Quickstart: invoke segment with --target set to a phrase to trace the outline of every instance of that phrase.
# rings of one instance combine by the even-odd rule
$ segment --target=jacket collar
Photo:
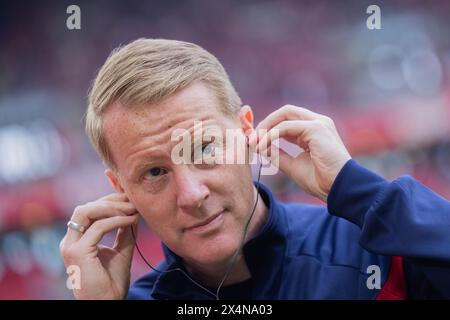
[[[282,263],[285,253],[287,228],[287,224],[282,204],[275,199],[269,188],[260,183],[254,182],[256,187],[259,188],[260,200],[264,201],[269,211],[266,223],[254,238],[250,239],[243,247],[243,252],[253,279],[253,296],[257,299],[266,299],[273,296],[278,288],[275,286],[281,282],[276,279],[281,277],[282,273],[281,271]],[[153,298],[160,299],[213,299],[212,295],[199,287],[189,280],[183,273],[187,272],[181,258],[172,251],[163,243],[162,246],[166,264],[166,270],[180,269],[184,272],[175,271],[160,274],[154,284],[152,294]]]

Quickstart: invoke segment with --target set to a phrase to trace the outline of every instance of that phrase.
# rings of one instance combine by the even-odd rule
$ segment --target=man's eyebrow
[[[146,156],[140,157],[145,159],[141,160],[137,160],[133,162],[130,164],[131,170],[130,170],[132,174],[143,169],[148,166],[155,162],[155,160],[159,159],[164,158],[166,157],[165,153],[159,150],[156,150],[145,153],[145,155]]]

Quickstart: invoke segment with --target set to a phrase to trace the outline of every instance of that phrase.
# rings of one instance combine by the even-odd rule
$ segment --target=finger
[[[323,118],[324,116],[320,114],[311,111],[305,108],[289,105],[287,105],[273,112],[268,116],[260,122],[256,128],[251,140],[251,143],[256,143],[255,139],[256,139],[262,135],[258,132],[265,130],[268,131],[281,122],[287,120],[317,120]]]
[[[272,163],[278,166],[279,169],[292,179],[302,188],[309,193],[309,190],[306,190],[307,180],[310,175],[310,173],[314,171],[314,168],[312,163],[310,154],[306,152],[303,152],[298,155],[294,157],[290,155],[282,149],[277,147],[278,157],[278,161],[273,161]]]
[[[278,151],[279,155],[279,167],[283,172],[289,176],[294,177],[294,173],[296,177],[307,177],[307,172],[313,172],[310,170],[314,170],[312,166],[311,157],[309,153],[303,152],[298,155],[294,157],[290,155],[280,148]],[[305,183],[301,183],[304,179],[300,179],[302,181],[299,181],[302,187]]]
[[[138,220],[138,214],[128,216],[117,216],[100,220],[95,221],[86,231],[78,242],[81,246],[88,247],[96,246],[101,240],[105,234],[116,229],[130,226]]]
[[[292,120],[287,120],[289,121],[284,121],[278,124],[269,131],[262,136],[256,147],[256,151],[263,153],[267,152],[266,150],[270,148],[272,144],[272,142],[280,138],[284,138],[289,141],[300,145],[303,149],[307,148],[309,141],[309,132],[314,128],[316,121]]]
[[[292,166],[294,158],[295,157],[293,157],[280,148],[278,148],[278,165],[279,169],[285,173],[286,175],[290,176],[293,165]]]
[[[76,208],[73,215],[72,214],[71,220],[79,224],[88,229],[91,224],[95,221],[106,218],[115,216],[119,216],[130,215],[136,213],[136,210],[133,204],[129,202],[101,201],[96,201]],[[65,243],[69,245],[77,241],[82,237],[82,233],[78,231],[68,228]]]
[[[133,253],[134,248],[136,244],[136,240],[135,237],[137,237],[138,223],[139,219],[137,219],[135,223],[128,227],[123,228],[119,228],[113,247],[117,251],[127,257],[131,257]]]
[[[97,200],[98,201],[108,200],[111,201],[128,201],[128,198],[125,193],[119,193],[115,192],[117,193],[112,193],[102,197]]]
[[[92,222],[97,220],[101,218],[108,217],[116,215],[127,215],[134,214],[136,210],[135,206],[130,202],[106,201],[96,201],[77,207],[72,216],[71,220],[83,225],[87,228]]]

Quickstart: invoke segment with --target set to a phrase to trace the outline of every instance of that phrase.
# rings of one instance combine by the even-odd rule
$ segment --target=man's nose
[[[200,178],[199,175],[193,172],[190,169],[186,168],[177,173],[176,178],[175,177],[177,188],[177,204],[179,208],[181,208],[189,213],[195,213],[202,205],[204,201],[208,198],[209,194],[209,190],[204,184]]]

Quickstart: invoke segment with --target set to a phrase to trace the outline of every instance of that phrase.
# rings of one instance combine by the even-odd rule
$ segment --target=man
[[[77,299],[228,299],[353,299],[450,298],[450,203],[410,177],[401,177],[391,183],[358,165],[349,155],[331,119],[300,107],[287,105],[272,113],[253,130],[251,107],[242,105],[224,69],[214,56],[194,44],[179,41],[139,39],[112,53],[99,72],[90,93],[86,122],[87,133],[108,168],[104,173],[117,192],[76,208],[60,246],[66,266],[77,265],[81,271],[81,285],[73,292]],[[264,185],[252,182],[250,163],[223,164],[196,162],[174,163],[173,151],[179,141],[173,139],[173,131],[183,130],[191,137],[199,123],[204,127],[216,127],[223,132],[230,129],[240,132],[236,138],[262,153],[268,148],[279,152],[279,168],[302,188],[327,203],[327,207],[280,203]],[[136,228],[139,215],[163,242],[165,259],[156,270],[141,278],[129,289],[131,260],[135,244],[132,228]],[[306,150],[295,158],[274,147],[272,132]],[[98,245],[104,234],[118,229],[114,247]],[[201,157],[210,152],[209,143],[200,141]],[[229,140],[214,147],[222,151],[229,148]],[[250,223],[241,249],[246,223]]]

